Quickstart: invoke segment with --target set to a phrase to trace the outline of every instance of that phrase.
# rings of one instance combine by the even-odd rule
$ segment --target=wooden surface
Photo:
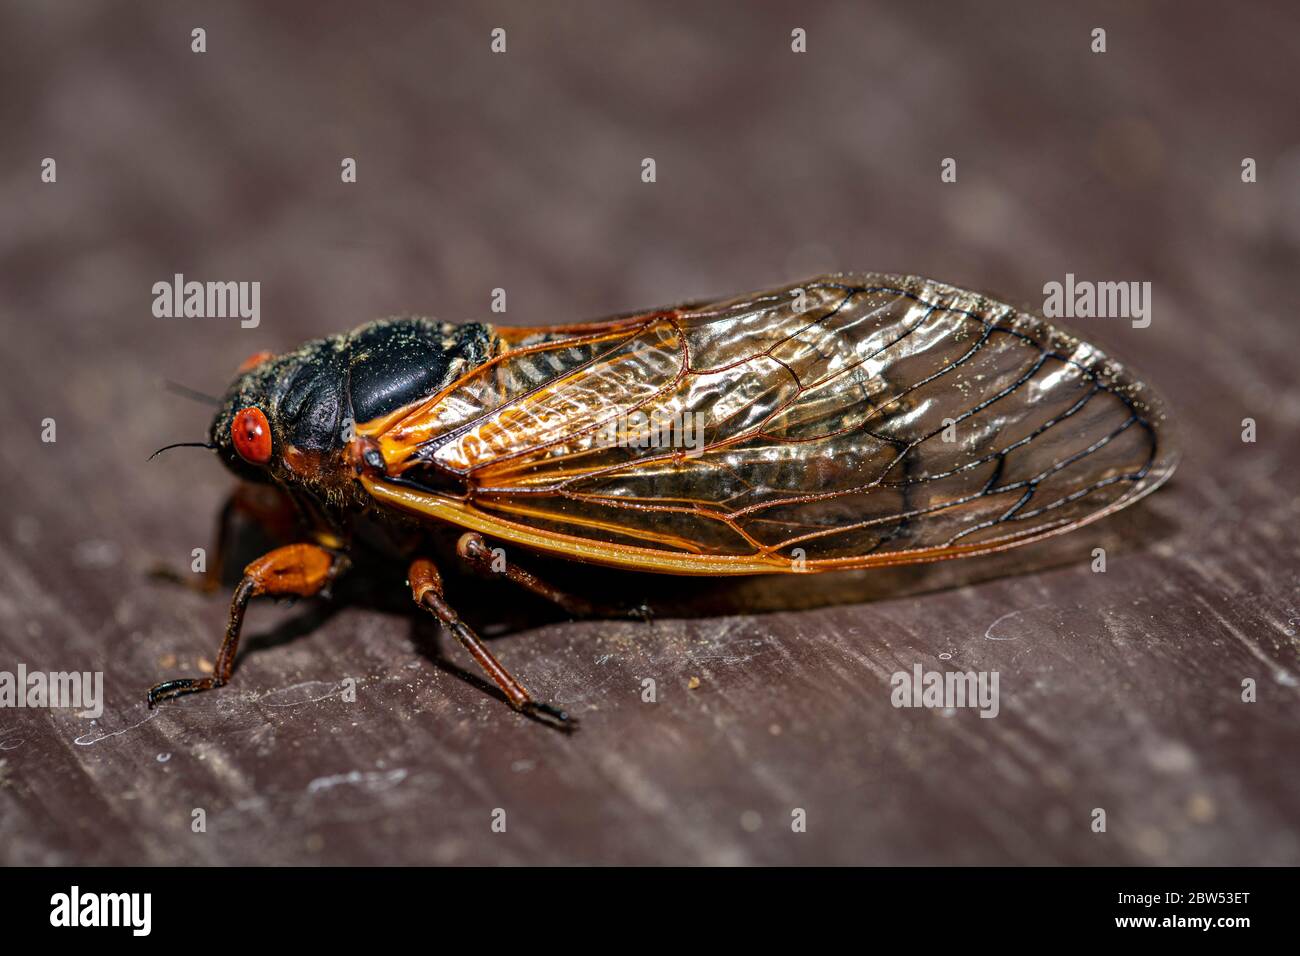
[[[103,670],[107,707],[94,724],[66,710],[0,710],[0,861],[7,863],[1300,863],[1298,444],[1296,265],[1300,233],[1300,32],[1294,5],[1120,4],[1040,15],[1041,5],[627,5],[450,5],[422,15],[333,3],[290,14],[255,5],[8,4],[0,15],[0,300],[5,440],[0,445],[0,669]],[[912,569],[782,580],[684,582],[569,569],[567,578],[598,596],[647,596],[659,611],[655,622],[569,622],[503,585],[452,578],[452,595],[521,679],[582,716],[582,732],[567,738],[518,717],[487,691],[462,652],[407,607],[400,574],[360,573],[334,604],[255,605],[233,685],[147,712],[144,689],[214,658],[227,603],[149,578],[155,563],[184,570],[233,481],[207,452],[183,449],[146,464],[158,444],[204,437],[208,410],[163,390],[165,379],[219,392],[243,357],[399,311],[485,319],[492,288],[508,290],[507,323],[559,322],[776,284],[833,268],[918,272],[1041,308],[1043,283],[1065,277],[1153,282],[1154,321],[1078,320],[1081,333],[1126,357],[1168,396],[1182,434],[1184,461],[1171,484],[1137,507],[1066,538],[1007,555]],[[891,707],[889,675],[916,665],[1000,672],[998,718]],[[153,318],[150,287],[173,275],[262,281],[262,324]],[[191,27],[207,27],[208,53],[189,52]],[[338,181],[343,156],[358,159],[358,183]],[[507,28],[508,53],[488,52],[494,26]],[[790,52],[792,28],[808,30],[808,54]],[[958,159],[958,182],[940,183],[942,158]],[[57,158],[57,184],[38,181],[45,156]],[[1108,52],[1089,52],[1094,26],[1107,28]],[[1240,182],[1245,156],[1258,160],[1259,183]],[[1090,571],[1092,548],[1107,548],[1107,573]],[[639,180],[645,156],[657,159],[657,183]],[[57,442],[40,442],[45,417],[57,420]],[[1240,440],[1245,417],[1257,420],[1258,442]],[[641,701],[643,679],[657,681],[657,703]],[[1244,678],[1257,681],[1258,702],[1241,701]],[[1092,832],[1093,808],[1106,809],[1107,832]],[[806,810],[807,832],[791,832],[793,809]]]

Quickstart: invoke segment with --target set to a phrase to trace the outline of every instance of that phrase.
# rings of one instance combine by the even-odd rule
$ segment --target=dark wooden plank
[[[107,710],[94,724],[65,711],[0,710],[0,861],[7,863],[632,863],[1300,863],[1296,636],[1300,623],[1295,290],[1298,161],[1294,104],[1300,48],[1294,10],[1280,2],[1216,11],[1119,4],[1049,13],[1032,4],[934,9],[579,4],[544,14],[520,3],[413,15],[327,3],[300,17],[245,4],[7,8],[0,36],[0,163],[7,228],[0,233],[1,383],[9,420],[0,449],[0,669],[103,670]],[[215,655],[225,604],[148,578],[155,562],[184,568],[231,482],[201,451],[143,461],[156,445],[204,434],[205,410],[161,390],[164,378],[215,392],[242,358],[397,311],[484,318],[492,288],[507,288],[510,323],[561,321],[768,285],[835,268],[913,271],[1039,305],[1043,283],[1065,276],[1153,282],[1154,322],[1080,321],[1084,334],[1128,357],[1170,396],[1186,457],[1172,484],[1135,509],[1068,538],[994,558],[818,579],[682,582],[570,570],[598,595],[654,597],[655,622],[568,622],[514,593],[456,578],[452,590],[517,674],[585,719],[570,739],[517,718],[462,670],[470,662],[406,608],[400,579],[366,576],[338,606],[255,607],[247,652],[232,686],[148,713],[143,689]],[[892,708],[889,675],[916,665],[999,671],[1002,709],[997,719]],[[174,274],[262,281],[262,325],[153,319],[150,287]],[[508,28],[508,54],[488,52],[490,27]],[[358,158],[359,183],[339,184],[341,157]],[[42,157],[58,158],[58,184],[38,182]],[[808,29],[809,54],[789,52],[792,27]],[[1089,30],[1107,28],[1109,52],[1089,53]],[[194,25],[208,28],[208,53],[188,51]],[[1240,183],[1243,156],[1258,159],[1260,182]],[[944,156],[958,158],[958,183],[939,182]],[[657,183],[639,181],[642,157],[658,160]],[[58,420],[56,444],[38,440],[44,417]],[[1258,421],[1258,443],[1240,441],[1242,418]],[[1108,550],[1106,574],[1089,570],[1095,546]],[[1258,702],[1241,702],[1242,679],[1258,681]],[[657,681],[658,702],[641,702],[642,679]],[[1107,833],[1089,828],[1096,807],[1108,811]],[[793,809],[807,811],[807,833],[791,832]],[[507,833],[491,831],[494,808],[507,811]]]

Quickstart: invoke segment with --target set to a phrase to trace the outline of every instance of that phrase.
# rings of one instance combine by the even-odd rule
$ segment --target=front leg
[[[234,532],[237,525],[237,517],[253,523],[273,542],[292,541],[301,535],[300,517],[291,500],[275,487],[240,483],[228,496],[219,512],[205,571],[198,575],[179,572],[168,566],[158,565],[151,568],[149,576],[208,594],[220,589],[227,556],[234,550]]]
[[[232,674],[246,607],[251,598],[262,595],[289,595],[309,597],[326,591],[335,578],[348,567],[348,559],[343,554],[311,544],[301,543],[275,549],[247,566],[242,579],[233,594],[226,633],[218,652],[213,674],[209,677],[177,679],[160,683],[149,690],[147,697],[150,707],[161,701],[182,695],[221,687],[228,682]]]

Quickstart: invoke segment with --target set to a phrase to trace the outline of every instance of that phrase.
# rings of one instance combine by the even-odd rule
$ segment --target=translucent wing
[[[1126,505],[1159,485],[1175,467],[1158,398],[1095,347],[1045,321],[974,293],[913,276],[827,276],[798,286],[586,326],[501,330],[500,354],[438,395],[357,430],[379,442],[387,476],[365,478],[369,491],[384,503],[583,560],[676,573],[744,573],[834,569],[930,560],[1000,549],[1079,526]]]

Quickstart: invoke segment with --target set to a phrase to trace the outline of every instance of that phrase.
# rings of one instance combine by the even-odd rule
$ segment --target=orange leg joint
[[[445,599],[441,577],[437,569],[431,561],[421,558],[412,562],[408,570],[408,580],[415,602],[432,613],[461,644],[499,688],[513,707],[531,718],[567,732],[576,728],[578,721],[560,708],[535,700],[518,680],[514,678],[487,648],[477,634],[464,622]]]
[[[242,579],[233,594],[226,633],[218,652],[213,675],[209,677],[177,679],[161,683],[150,689],[147,696],[150,707],[161,701],[223,686],[232,676],[247,604],[252,597],[264,595],[291,595],[308,597],[327,592],[332,581],[347,568],[346,556],[311,544],[293,544],[273,550],[247,566]]]

